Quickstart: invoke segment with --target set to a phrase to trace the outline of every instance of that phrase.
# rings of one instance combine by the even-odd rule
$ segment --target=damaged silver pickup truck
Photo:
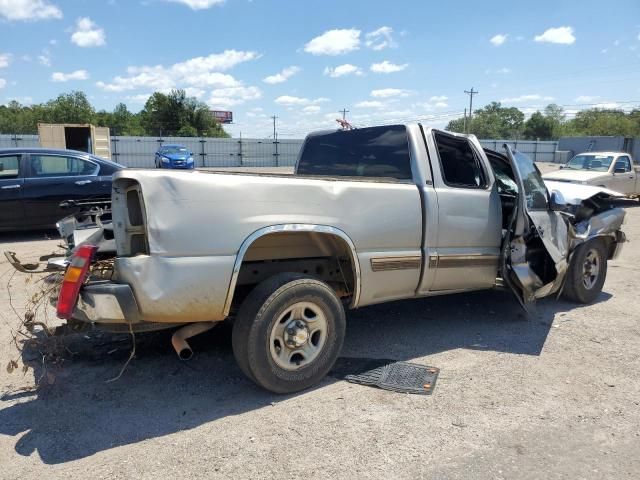
[[[312,133],[306,138],[293,175],[244,174],[127,169],[114,174],[112,201],[112,227],[116,249],[107,274],[92,266],[97,248],[87,243],[75,246],[57,302],[58,315],[73,322],[88,322],[105,329],[129,328],[138,331],[187,325],[174,334],[174,347],[186,357],[191,353],[185,339],[229,317],[233,317],[233,352],[242,371],[259,385],[275,393],[293,392],[315,385],[326,375],[339,355],[345,333],[345,310],[395,300],[496,288],[509,288],[525,309],[538,298],[563,293],[571,300],[588,304],[602,291],[608,260],[615,257],[626,239],[621,229],[625,211],[610,204],[618,194],[605,189],[544,181],[531,159],[505,145],[503,153],[483,149],[476,138],[411,124]]]

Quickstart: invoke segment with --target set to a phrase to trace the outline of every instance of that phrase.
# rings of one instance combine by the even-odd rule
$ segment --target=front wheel
[[[266,280],[255,287],[242,304],[234,323],[232,341],[234,354],[239,366],[246,375],[260,386],[275,393],[292,393],[308,388],[320,382],[333,366],[340,352],[344,339],[346,320],[342,303],[333,290],[324,282],[297,273],[283,273]]]
[[[574,253],[572,259],[567,276],[563,293],[569,299],[576,302],[586,304],[593,302],[601,292],[606,278],[607,268],[607,251],[604,242],[598,239],[593,239],[579,246]]]

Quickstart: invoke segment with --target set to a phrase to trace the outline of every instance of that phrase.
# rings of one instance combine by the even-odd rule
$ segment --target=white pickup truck
[[[146,330],[187,324],[174,335],[174,346],[185,357],[191,353],[185,339],[227,318],[233,317],[233,351],[244,374],[272,392],[294,392],[314,385],[326,375],[339,355],[345,332],[345,310],[388,301],[492,288],[510,288],[525,308],[536,299],[562,290],[572,301],[589,302],[598,296],[605,280],[607,261],[615,256],[626,238],[620,229],[625,212],[608,204],[616,194],[602,189],[559,183],[548,189],[531,159],[505,146],[504,154],[483,149],[477,139],[413,124],[312,133],[306,138],[293,175],[245,174],[124,169],[114,175],[112,201],[113,228],[117,253],[109,268],[104,260],[93,265],[95,248],[87,244],[77,246],[65,275],[57,305],[59,316],[71,322],[87,322],[106,329]]]
[[[639,176],[640,166],[634,164],[629,154],[622,152],[585,152],[575,156],[565,165],[560,166],[558,170],[545,173],[542,177],[547,180],[597,186],[607,188],[626,195],[636,197],[640,197],[640,185]]]

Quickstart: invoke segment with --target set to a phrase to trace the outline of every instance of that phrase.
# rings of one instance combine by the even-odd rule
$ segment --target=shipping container
[[[108,127],[99,127],[89,124],[54,124],[38,123],[38,131],[41,146],[47,148],[67,149],[91,153],[99,157],[111,160],[111,145],[110,132]]]

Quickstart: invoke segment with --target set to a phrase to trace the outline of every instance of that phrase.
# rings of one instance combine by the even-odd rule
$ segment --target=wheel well
[[[332,287],[338,296],[345,300],[353,300],[358,284],[357,258],[351,246],[346,240],[335,234],[321,232],[303,231],[294,232],[286,231],[266,234],[256,239],[245,252],[239,271],[231,304],[231,313],[237,310],[244,299],[257,284],[276,274],[287,272],[293,272],[305,274],[323,281]]]

